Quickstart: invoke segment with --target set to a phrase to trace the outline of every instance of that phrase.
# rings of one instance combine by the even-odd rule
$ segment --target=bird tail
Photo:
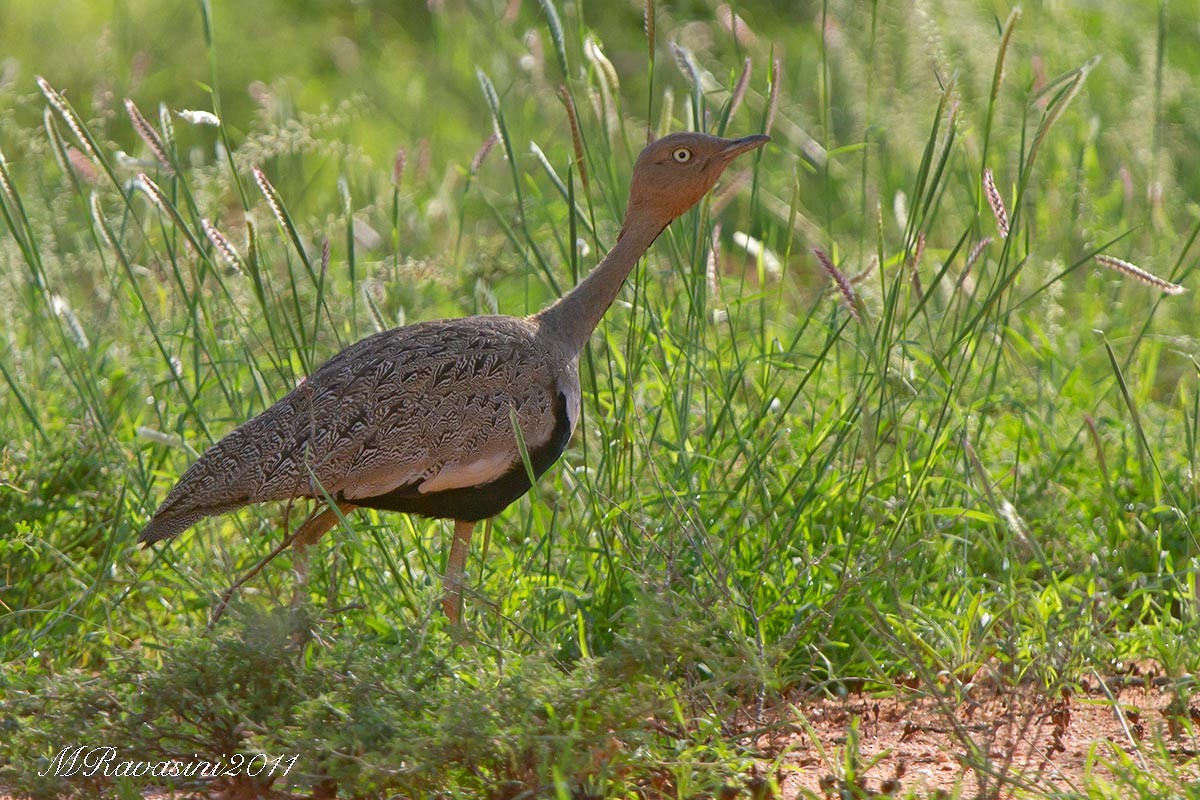
[[[264,489],[262,485],[267,479],[260,472],[279,458],[281,437],[273,429],[276,425],[273,415],[283,402],[238,427],[212,446],[185,470],[138,537],[138,542],[145,546],[174,537],[205,517],[217,515],[243,507],[248,503],[297,496],[291,487]]]
[[[168,509],[160,509],[139,535],[137,542],[147,548],[156,542],[172,538],[185,530],[205,515],[201,513],[173,513]]]
[[[246,500],[242,499],[217,506],[206,507],[202,509],[181,507],[170,503],[170,497],[156,512],[150,522],[139,534],[138,541],[144,549],[159,541],[170,539],[186,530],[204,517],[216,515],[242,507],[246,504]]]

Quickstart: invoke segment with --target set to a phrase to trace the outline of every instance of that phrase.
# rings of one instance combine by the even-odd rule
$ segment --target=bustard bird
[[[496,515],[532,486],[519,443],[524,442],[533,476],[540,476],[563,452],[580,418],[579,354],[635,264],[670,222],[692,207],[709,191],[734,158],[770,141],[764,134],[732,139],[687,132],[668,135],[646,146],[635,163],[625,218],[615,245],[593,271],[560,300],[531,317],[479,316],[423,322],[385,331],[353,344],[328,361],[276,404],[226,435],[186,470],[138,537],[146,545],[177,535],[202,518],[254,503],[298,498],[333,499],[338,506],[314,513],[292,537],[301,566],[307,549],[355,506],[454,520],[454,533],[444,581],[443,609],[453,624],[461,619],[463,571],[475,523]]]

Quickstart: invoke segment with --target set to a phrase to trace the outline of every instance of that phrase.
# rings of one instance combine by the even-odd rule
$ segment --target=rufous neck
[[[573,358],[581,352],[588,339],[618,294],[625,280],[641,257],[664,229],[667,224],[643,215],[627,214],[625,222],[617,241],[604,258],[575,288],[535,316],[543,331],[557,339],[569,357]]]

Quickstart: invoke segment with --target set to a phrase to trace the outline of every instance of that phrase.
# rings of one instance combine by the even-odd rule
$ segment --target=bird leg
[[[330,509],[326,509],[319,513],[311,514],[300,529],[285,537],[283,541],[246,573],[236,580],[224,593],[214,608],[208,629],[212,630],[223,614],[236,591],[256,575],[290,545],[295,544],[297,552],[297,563],[295,567],[299,582],[293,596],[293,607],[297,604],[302,596],[302,587],[307,581],[307,548],[313,544],[336,523],[338,516]],[[348,503],[340,503],[339,508],[343,515],[355,507]]]
[[[310,516],[291,539],[295,553],[293,567],[296,579],[291,606],[295,608],[300,605],[307,590],[308,570],[308,550],[344,516],[355,507],[353,503],[339,502],[336,511],[332,508],[326,508],[320,512]]]
[[[445,592],[442,601],[443,609],[447,617],[453,625],[460,625],[463,607],[463,597],[462,593],[464,569],[469,550],[470,541],[476,522],[455,520],[453,538],[446,571],[443,582]]]

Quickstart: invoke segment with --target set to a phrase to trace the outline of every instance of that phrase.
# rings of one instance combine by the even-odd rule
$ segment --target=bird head
[[[680,132],[665,136],[651,143],[641,152],[634,166],[626,224],[638,219],[648,219],[664,227],[694,205],[709,191],[736,156],[762,146],[771,139],[765,135],[754,135],[736,139],[729,139],[696,132]]]

